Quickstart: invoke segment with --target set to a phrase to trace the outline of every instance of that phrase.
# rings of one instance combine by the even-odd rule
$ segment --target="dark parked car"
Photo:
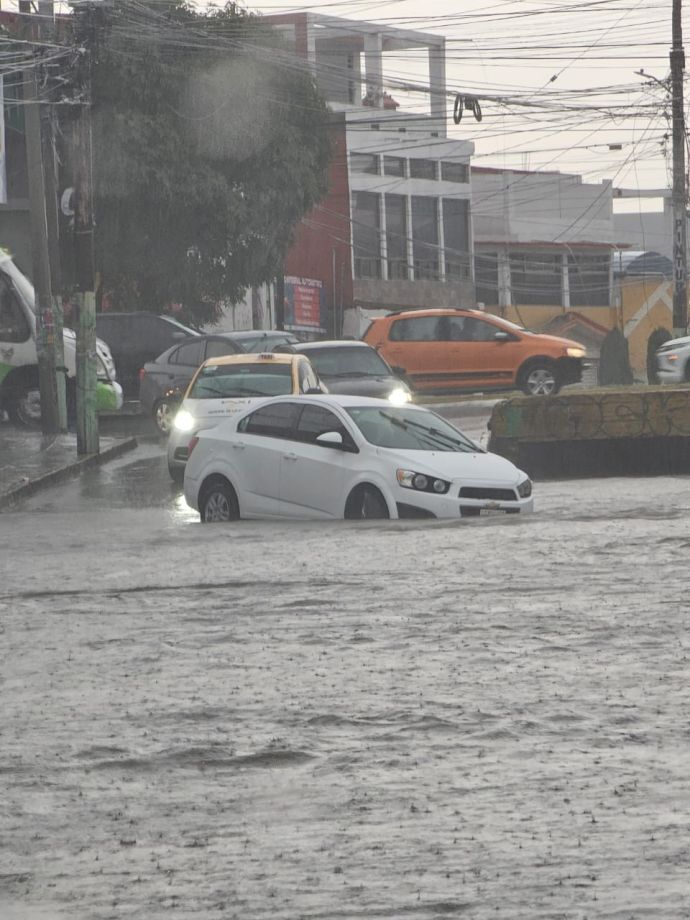
[[[372,346],[357,340],[336,340],[304,343],[292,346],[291,350],[306,355],[330,393],[389,399],[393,403],[399,405],[411,401],[411,392],[408,386],[391,368]]]
[[[241,353],[245,350],[234,338],[234,333],[225,334],[217,333],[186,338],[183,342],[170,348],[157,357],[155,361],[148,361],[139,372],[139,397],[142,414],[151,415],[160,433],[169,434],[174,415],[192,377],[201,364],[209,358]]]
[[[143,312],[123,313],[97,313],[96,322],[96,334],[107,343],[113,356],[118,377],[126,397],[136,399],[139,389],[139,371],[147,361],[151,361],[167,349],[190,336],[199,335],[196,331],[178,322],[170,317]]]

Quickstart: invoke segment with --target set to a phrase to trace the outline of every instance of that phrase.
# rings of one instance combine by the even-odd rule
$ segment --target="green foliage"
[[[221,301],[237,302],[247,286],[269,280],[279,274],[295,223],[326,193],[330,144],[328,132],[329,112],[306,67],[279,45],[259,17],[244,12],[234,4],[200,13],[180,2],[155,2],[148,6],[126,0],[109,12],[104,38],[98,49],[93,74],[93,118],[96,260],[102,287],[115,308],[159,310],[180,303],[187,318],[200,323],[215,320]]]
[[[630,363],[628,341],[619,329],[613,328],[604,338],[600,351],[599,376],[599,384],[603,386],[608,385],[627,385],[633,383],[633,375]]]
[[[656,354],[657,349],[663,344],[672,338],[672,334],[666,329],[662,327],[657,327],[651,334],[648,340],[647,347],[647,358],[646,362],[648,383],[653,384],[658,384],[659,380],[657,367]]]

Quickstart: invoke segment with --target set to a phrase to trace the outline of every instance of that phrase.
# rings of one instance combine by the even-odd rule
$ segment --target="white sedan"
[[[199,511],[202,522],[228,521],[243,518],[359,519],[368,518],[456,518],[492,509],[509,512],[532,511],[532,484],[528,476],[508,460],[483,450],[440,416],[422,407],[395,407],[385,400],[348,396],[324,395],[272,398],[190,439],[188,461],[183,479],[186,502]]]

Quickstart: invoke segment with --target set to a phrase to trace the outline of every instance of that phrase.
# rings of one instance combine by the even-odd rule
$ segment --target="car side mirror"
[[[512,338],[510,334],[504,331],[497,331],[494,336],[494,340],[498,342],[503,342],[508,341]]]
[[[324,432],[316,438],[316,443],[321,446],[339,449],[344,449],[344,444],[342,434],[336,431],[332,431],[328,432]]]
[[[398,366],[392,366],[391,369],[396,376],[400,377],[404,377],[406,372],[404,367]]]
[[[321,387],[313,387],[306,390],[306,395],[323,395],[324,391]]]

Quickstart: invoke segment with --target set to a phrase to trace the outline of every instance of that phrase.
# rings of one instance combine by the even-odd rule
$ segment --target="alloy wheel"
[[[232,518],[232,514],[230,502],[226,494],[220,490],[214,490],[207,497],[204,504],[204,520],[206,523],[229,522]]]
[[[557,385],[555,375],[549,368],[539,367],[530,371],[527,375],[525,389],[531,395],[550,395],[554,393]]]

